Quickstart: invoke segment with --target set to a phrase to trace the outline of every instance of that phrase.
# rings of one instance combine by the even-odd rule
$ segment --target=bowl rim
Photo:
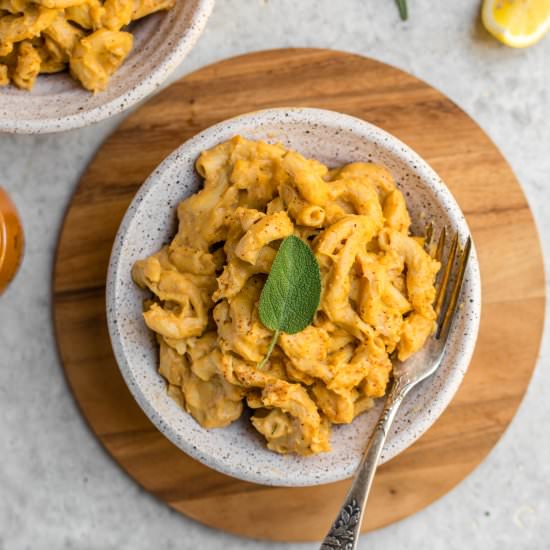
[[[298,479],[288,476],[284,477],[268,471],[261,474],[251,470],[244,472],[233,464],[232,460],[223,460],[212,454],[205,456],[197,446],[181,437],[170,424],[163,421],[152,403],[142,392],[133,374],[122,345],[117,320],[116,295],[116,279],[123,248],[116,245],[123,242],[135,215],[134,209],[160,180],[186,148],[190,148],[209,134],[216,135],[218,130],[227,130],[228,126],[237,126],[256,118],[280,114],[288,117],[305,115],[316,118],[316,122],[349,127],[358,124],[367,132],[374,133],[383,141],[391,143],[393,154],[409,164],[413,162],[425,172],[424,184],[441,196],[452,204],[456,212],[457,230],[472,235],[462,210],[444,182],[425,160],[406,144],[388,132],[371,123],[357,117],[325,109],[301,107],[277,107],[248,112],[221,121],[199,132],[184,142],[168,155],[150,174],[135,194],[125,213],[115,237],[107,271],[106,304],[108,330],[115,358],[126,384],[139,406],[160,432],[182,451],[210,468],[235,478],[263,485],[294,487],[320,485],[347,479],[353,475],[354,469],[340,469],[335,474],[328,473],[321,478]],[[481,311],[481,283],[478,258],[473,237],[468,269],[473,271],[471,311],[475,314],[469,320],[470,331],[461,337],[462,353],[453,368],[445,386],[445,398],[432,401],[429,411],[425,412],[424,422],[414,430],[409,439],[399,445],[393,445],[390,451],[383,453],[380,464],[387,462],[415,443],[438,419],[453,399],[469,366],[475,347],[479,330]]]
[[[153,70],[144,78],[125,92],[112,98],[109,102],[101,104],[88,110],[69,115],[51,118],[20,118],[0,119],[0,132],[18,134],[44,134],[57,133],[84,127],[112,117],[128,109],[149,95],[163,83],[178,66],[188,54],[201,35],[211,14],[215,4],[215,0],[197,0],[197,6],[191,17],[189,26],[171,50]]]

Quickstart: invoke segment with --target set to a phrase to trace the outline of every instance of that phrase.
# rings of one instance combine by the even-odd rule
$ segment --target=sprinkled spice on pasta
[[[371,163],[355,163],[332,169],[278,145],[250,141],[238,136],[201,154],[195,166],[204,180],[204,188],[178,205],[179,230],[171,243],[147,259],[136,262],[132,271],[135,282],[153,293],[153,300],[145,303],[144,322],[156,333],[160,348],[160,372],[168,383],[168,391],[204,428],[224,427],[240,417],[245,402],[253,411],[251,422],[274,452],[308,455],[329,450],[330,425],[351,423],[356,416],[372,407],[375,399],[384,395],[392,367],[390,355],[395,352],[402,361],[421,348],[434,328],[434,280],[440,266],[424,250],[419,239],[408,236],[411,222],[404,197],[385,168]],[[295,335],[282,334],[264,369],[257,368],[270,343],[272,332],[262,325],[257,311],[260,294],[282,239],[294,234],[309,244],[320,266],[322,286],[321,302],[311,325]]]

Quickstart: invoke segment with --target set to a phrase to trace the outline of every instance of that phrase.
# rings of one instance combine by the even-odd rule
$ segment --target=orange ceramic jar
[[[15,207],[4,190],[0,187],[0,294],[3,292],[15,275],[21,261],[24,245],[24,239],[22,227]]]

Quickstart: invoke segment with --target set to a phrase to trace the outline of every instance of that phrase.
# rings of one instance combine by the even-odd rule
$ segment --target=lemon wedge
[[[482,21],[487,30],[500,41],[509,46],[519,48],[527,47],[539,41],[550,28],[550,0],[484,0],[482,8]]]

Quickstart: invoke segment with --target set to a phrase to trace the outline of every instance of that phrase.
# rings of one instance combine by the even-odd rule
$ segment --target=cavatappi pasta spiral
[[[384,395],[392,367],[390,355],[395,352],[402,361],[421,348],[434,328],[434,280],[440,265],[424,251],[420,239],[409,236],[410,218],[404,198],[386,168],[369,163],[354,163],[334,169],[278,146],[237,137],[202,153],[195,166],[204,180],[204,188],[178,205],[179,230],[171,243],[149,258],[136,262],[132,275],[137,284],[152,291],[154,299],[146,302],[144,320],[157,335],[160,348],[160,372],[168,383],[168,391],[204,428],[224,427],[241,416],[244,403],[253,410],[252,424],[265,438],[270,449],[282,453],[294,452],[305,455],[329,450],[330,425],[350,423],[359,414],[373,406],[373,400]],[[312,324],[298,334],[281,336],[265,370],[256,367],[264,356],[273,334],[259,322],[258,299],[282,238],[295,234],[310,245],[320,265],[322,280],[321,302]]]

